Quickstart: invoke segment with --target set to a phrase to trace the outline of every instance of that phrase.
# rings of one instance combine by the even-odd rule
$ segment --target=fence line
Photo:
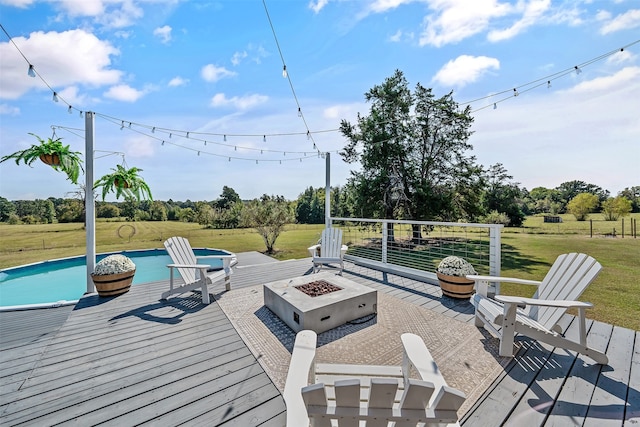
[[[445,222],[330,217],[330,223],[343,229],[343,241],[350,247],[345,258],[359,264],[372,266],[379,269],[433,282],[437,280],[435,272],[439,261],[447,256],[459,256],[470,262],[479,274],[500,275],[501,267],[501,233],[502,225],[492,224],[459,223]]]

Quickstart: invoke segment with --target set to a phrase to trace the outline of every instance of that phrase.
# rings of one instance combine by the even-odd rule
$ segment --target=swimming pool
[[[62,301],[76,301],[86,292],[86,256],[75,257],[53,260],[11,268],[0,271],[0,307],[55,303]],[[132,285],[156,281],[169,280],[169,270],[166,265],[172,263],[171,259],[164,248],[147,250],[116,252],[130,257],[136,265],[136,272]],[[193,250],[197,257],[216,255],[235,255],[227,251],[219,249],[199,248]],[[207,259],[204,263],[217,267],[222,267],[222,261],[214,259]],[[97,261],[113,253],[97,254]]]

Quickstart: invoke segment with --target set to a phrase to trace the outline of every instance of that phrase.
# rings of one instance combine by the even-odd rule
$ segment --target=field
[[[563,223],[544,223],[542,217],[529,217],[522,228],[505,228],[502,234],[502,275],[541,280],[558,254],[566,252],[585,252],[596,258],[604,267],[600,275],[582,296],[581,300],[594,303],[594,308],[587,311],[590,318],[640,331],[640,239],[631,235],[631,218],[638,221],[640,214],[635,214],[625,219],[624,234],[622,238],[623,225],[621,221],[609,222],[599,220],[599,215],[593,215],[593,222],[578,222],[568,215],[562,215]],[[96,225],[97,252],[155,248],[162,248],[164,239],[176,235],[186,236],[194,247],[223,248],[234,252],[264,251],[265,247],[260,236],[251,229],[221,230],[203,228],[197,224],[174,222],[137,222],[99,221]],[[0,224],[0,269],[44,260],[85,254],[85,234],[81,223],[42,225],[14,225]],[[290,225],[276,242],[277,253],[273,256],[279,260],[308,257],[307,247],[318,241],[323,225]],[[503,292],[530,296],[534,290],[511,285],[503,285]],[[611,237],[614,227],[616,231],[616,238]]]

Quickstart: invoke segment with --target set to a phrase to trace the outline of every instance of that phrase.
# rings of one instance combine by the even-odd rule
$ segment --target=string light
[[[79,113],[79,117],[82,118],[83,118],[83,111],[80,110]]]
[[[577,75],[579,75],[582,71],[577,65],[574,68]]]
[[[549,79],[547,82],[547,88],[551,88],[552,84],[551,86],[551,82]]]
[[[227,140],[227,138],[226,133],[223,138],[224,142],[228,141]]]
[[[28,76],[35,78],[36,76],[35,70],[33,66],[34,65],[29,64],[28,72]]]
[[[300,107],[298,107],[298,117],[302,117],[302,112]]]
[[[513,91],[514,92],[513,96],[516,97],[519,95],[519,94],[516,88],[514,88]]]
[[[72,107],[73,106],[69,105],[68,110],[68,114],[72,114]]]
[[[283,65],[282,77],[286,79],[288,78],[288,74],[286,65]]]
[[[494,110],[497,109],[497,103],[495,103],[494,102],[493,107]]]
[[[122,121],[120,129],[121,130],[125,129],[124,128],[124,121]]]
[[[57,92],[54,91],[53,94],[52,98],[53,102],[59,102],[59,98],[58,97]]]
[[[266,142],[266,135],[263,135],[263,142]]]
[[[189,132],[186,132],[186,138],[189,138]]]

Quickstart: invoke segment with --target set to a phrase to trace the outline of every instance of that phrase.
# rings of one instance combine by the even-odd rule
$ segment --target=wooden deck
[[[142,424],[163,425],[284,426],[285,407],[282,397],[217,304],[202,305],[198,295],[158,302],[159,294],[169,286],[164,281],[135,286],[125,295],[112,299],[101,299],[96,296],[85,297],[74,307],[0,313],[0,425],[135,425]],[[590,321],[589,343],[605,351],[610,360],[609,366],[602,367],[573,353],[525,340],[520,353],[463,419],[464,426],[547,426],[596,425],[640,426],[640,332]],[[443,298],[437,286],[346,263],[344,276],[410,302],[466,322],[473,322],[473,308],[468,302]],[[237,288],[311,273],[310,259],[258,264],[259,257],[241,259],[232,279],[232,287]],[[567,334],[576,334],[572,317],[566,315]]]

